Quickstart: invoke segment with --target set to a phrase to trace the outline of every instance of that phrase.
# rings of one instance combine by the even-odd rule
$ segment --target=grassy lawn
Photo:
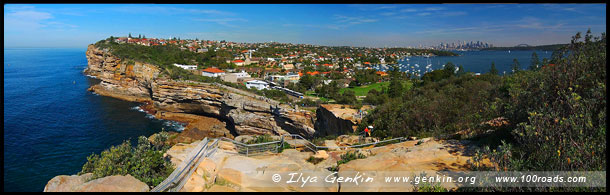
[[[339,93],[343,94],[345,90],[350,90],[354,91],[356,96],[366,96],[370,90],[374,89],[378,91],[379,91],[384,87],[388,87],[390,83],[389,81],[385,81],[387,82],[382,82],[376,83],[369,85],[360,86],[352,88],[344,88],[340,89]],[[403,87],[407,88],[405,89],[409,89],[411,88],[413,84],[409,81],[403,81]]]
[[[327,102],[331,100],[332,99],[324,98],[326,97],[317,96],[317,94],[313,91],[307,91],[304,93],[307,97],[308,96],[319,98],[322,102]]]
[[[356,96],[366,96],[370,90],[375,89],[378,91],[381,91],[383,87],[388,87],[390,83],[389,81],[385,81],[387,82],[383,82],[375,83],[370,85],[366,85],[352,88],[344,88],[340,89],[339,93],[342,94],[346,91],[344,90],[350,90],[354,91]],[[335,101],[334,100],[319,96],[315,96],[318,95],[313,91],[306,91],[304,94],[307,96],[316,97],[320,99],[321,101],[330,103]],[[403,87],[405,87],[405,89],[410,89],[413,85],[413,83],[409,81],[403,81]]]

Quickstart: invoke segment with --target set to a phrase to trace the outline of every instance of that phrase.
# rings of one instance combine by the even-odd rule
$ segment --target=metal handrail
[[[176,187],[169,190],[171,192],[177,192],[185,185],[188,180],[192,175],[194,173],[198,166],[202,162],[204,158],[209,156],[211,152],[212,151],[206,150],[209,149],[215,149],[216,146],[217,148],[218,143],[218,139],[214,139],[216,140],[211,144],[208,146],[206,143],[206,149],[202,155],[196,158],[198,159],[195,164],[192,164],[189,171],[177,185]]]
[[[215,154],[219,147],[219,141],[226,141],[246,148],[246,156],[248,156],[250,147],[262,146],[266,145],[277,144],[275,153],[279,152],[279,147],[282,147],[286,141],[285,137],[289,136],[291,140],[301,139],[306,142],[302,145],[315,153],[320,149],[327,149],[332,148],[327,146],[318,146],[314,144],[300,135],[296,134],[285,134],[280,136],[280,140],[262,143],[250,144],[241,143],[225,137],[216,138],[211,144],[207,137],[202,140],[189,154],[186,159],[190,159],[184,161],[160,184],[151,190],[151,192],[159,192],[167,190],[170,186],[177,185],[167,191],[179,191],[186,183],[195,171],[197,166],[202,162],[204,158],[209,157]],[[398,140],[402,142],[407,139],[400,137],[387,140],[379,141],[372,143],[348,146],[343,146],[331,147],[334,148],[354,148],[367,146]],[[296,149],[296,142],[295,147]]]
[[[347,146],[338,146],[334,147],[322,146],[318,146],[306,139],[300,135],[296,134],[286,134],[279,136],[282,138],[279,140],[269,142],[253,144],[246,144],[239,142],[223,137],[219,138],[221,139],[238,145],[244,147],[248,150],[252,147],[266,145],[275,144],[279,143],[279,147],[283,146],[286,141],[285,137],[290,137],[291,140],[300,139],[305,141],[305,145],[304,143],[303,146],[314,152],[320,149],[338,149],[357,148],[362,147],[379,144],[393,141],[397,140],[400,142],[407,139],[404,137],[395,138],[371,143]]]
[[[168,177],[160,184],[151,190],[151,192],[160,192],[165,190],[178,181],[184,177],[182,175],[186,169],[190,167],[192,168],[192,164],[195,159],[200,155],[205,148],[207,148],[209,141],[206,136],[206,138],[199,143],[196,148],[201,148],[198,150],[194,150],[190,152],[188,157],[193,156],[187,161],[183,161]]]

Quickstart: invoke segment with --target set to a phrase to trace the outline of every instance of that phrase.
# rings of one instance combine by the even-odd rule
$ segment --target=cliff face
[[[91,87],[90,90],[105,96],[109,96],[130,101],[135,101],[139,102],[151,100],[151,94],[150,89],[153,82],[160,72],[159,68],[153,65],[137,62],[125,62],[103,50],[96,48],[92,45],[89,45],[86,54],[88,62],[88,67],[84,73],[102,80],[100,84]]]
[[[317,119],[315,123],[316,136],[341,135],[354,132],[357,126],[361,121],[355,117],[357,110],[347,107],[343,107],[346,105],[334,104],[321,104],[316,111]]]
[[[137,62],[130,64],[124,62],[107,52],[90,45],[87,51],[88,67],[84,72],[89,75],[94,76],[101,80],[100,84],[91,87],[90,90],[102,95],[113,97],[129,101],[144,102],[151,102],[156,111],[156,117],[180,121],[181,116],[190,115],[186,122],[197,121],[190,116],[194,115],[218,118],[226,122],[230,130],[236,135],[251,134],[277,134],[294,133],[307,137],[311,137],[315,131],[313,127],[313,114],[305,111],[297,111],[286,105],[282,105],[275,101],[248,92],[217,84],[176,81],[158,77],[160,72],[159,68],[153,65]]]
[[[230,128],[234,129],[236,134],[240,135],[259,134],[272,134],[276,135],[288,133],[300,134],[308,137],[312,136],[315,131],[313,128],[312,114],[304,111],[298,111],[272,100],[240,90],[224,86],[206,83],[195,83],[179,82],[161,79],[157,79],[153,84],[152,93],[152,99],[156,108],[164,111],[178,113],[186,113],[217,117],[225,120]]]

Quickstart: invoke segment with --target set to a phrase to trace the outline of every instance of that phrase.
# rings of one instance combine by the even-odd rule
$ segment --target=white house
[[[195,70],[197,69],[197,65],[183,65],[174,63],[173,65],[174,65],[181,68],[188,70]]]
[[[246,65],[245,61],[240,59],[232,61],[235,65],[240,66]]]
[[[225,72],[217,68],[210,67],[202,70],[202,76],[213,77],[217,77],[221,76],[225,74]]]
[[[251,80],[246,82],[246,87],[250,89],[251,88],[253,87],[259,89],[257,90],[267,89],[269,86],[270,85],[266,82],[258,80]]]
[[[250,78],[251,76],[246,72],[242,70],[242,72],[230,73],[225,74],[220,77],[223,81],[229,82],[236,83],[240,80],[241,80],[245,78]]]

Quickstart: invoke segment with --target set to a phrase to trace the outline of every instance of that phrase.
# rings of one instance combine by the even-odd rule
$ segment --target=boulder
[[[240,135],[236,137],[235,137],[234,141],[242,143],[247,143],[252,140],[254,140],[254,136],[250,135]]]
[[[109,176],[93,180],[76,187],[75,191],[80,192],[145,192],[149,191],[149,187],[147,184],[140,181],[134,177],[128,174],[124,176],[119,175]]]
[[[228,151],[233,152],[237,152],[237,149],[234,143],[225,141],[219,141],[219,144],[218,142],[219,149]]]
[[[48,182],[43,191],[44,192],[70,192],[75,191],[76,187],[77,187],[83,184],[91,178],[93,174],[91,173],[85,173],[87,174],[79,175],[70,175],[72,176],[64,175],[60,175],[53,178]]]
[[[225,128],[227,124],[215,118],[201,116],[197,116],[197,119],[189,123],[181,133],[172,140],[173,143],[190,143],[194,141],[202,140],[206,137],[211,138],[222,137],[226,137],[232,139],[233,137],[229,130]]]
[[[331,151],[337,150],[341,150],[337,145],[335,140],[324,140],[324,146],[328,147],[328,150]]]
[[[315,158],[327,159],[329,157],[328,153],[324,150],[318,150],[315,155],[312,156]]]
[[[198,145],[200,141],[198,141],[188,144],[179,143],[174,145],[169,149],[168,149],[164,155],[164,157],[169,157],[174,167],[178,166],[189,154],[193,148],[194,148]]]
[[[341,135],[336,138],[338,145],[343,146],[347,146],[360,144],[361,138],[360,136],[354,135]],[[364,141],[363,139],[362,141]]]

